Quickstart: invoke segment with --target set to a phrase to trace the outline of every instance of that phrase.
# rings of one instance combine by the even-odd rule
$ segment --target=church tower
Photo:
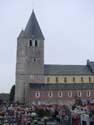
[[[29,84],[34,83],[34,84],[39,83],[44,83],[44,37],[42,33],[39,25],[36,18],[34,11],[33,11],[28,22],[24,31],[21,31],[20,35],[18,36],[17,43],[17,52],[16,69],[16,86],[15,97],[15,101],[24,102],[26,99],[28,95],[26,93],[30,91],[29,86]]]

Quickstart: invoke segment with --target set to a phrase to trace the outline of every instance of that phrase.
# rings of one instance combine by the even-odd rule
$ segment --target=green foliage
[[[9,103],[9,94],[7,93],[0,93],[0,104],[5,103]]]
[[[76,96],[75,97],[75,101],[74,105],[81,106],[82,106],[82,101],[80,97]]]
[[[46,110],[41,109],[37,109],[36,112],[37,113],[39,117],[49,116],[50,112]]]
[[[13,85],[10,91],[9,100],[10,103],[13,103],[14,102],[15,94],[15,85]]]
[[[75,100],[75,104],[79,106],[83,105],[82,104],[82,102],[80,98],[78,98]]]
[[[37,120],[33,120],[32,123],[32,125],[38,125],[38,121]]]

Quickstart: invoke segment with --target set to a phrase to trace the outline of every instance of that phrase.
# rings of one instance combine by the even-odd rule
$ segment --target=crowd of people
[[[58,124],[65,118],[65,122],[66,120],[68,121],[70,116],[68,114],[66,106],[61,107],[56,105],[50,106],[35,106],[33,105],[29,107],[28,106],[20,105],[16,105],[10,104],[12,105],[0,105],[0,125],[38,125],[40,124],[47,125],[48,120],[49,121],[53,122],[52,121],[57,123]],[[66,115],[68,117],[65,117]]]

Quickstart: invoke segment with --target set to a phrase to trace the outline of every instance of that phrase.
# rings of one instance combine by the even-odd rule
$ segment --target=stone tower
[[[21,31],[20,35],[18,36],[17,43],[17,53],[16,70],[16,84],[15,97],[15,101],[24,102],[26,102],[26,98],[27,100],[30,89],[29,86],[30,83],[44,83],[44,37],[42,33],[39,25],[36,18],[34,11],[33,11],[28,22],[26,27],[24,31]]]

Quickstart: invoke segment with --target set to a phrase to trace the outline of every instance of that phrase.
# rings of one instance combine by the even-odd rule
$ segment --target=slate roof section
[[[61,83],[55,84],[51,83],[53,84],[49,83],[51,84],[43,84],[45,83],[42,84],[38,83],[34,84],[36,83],[31,83],[29,84],[32,89],[48,89],[52,90],[53,89],[58,90],[62,89],[63,90],[83,90],[94,89],[94,83],[87,83],[81,84],[82,83],[77,83],[73,84],[75,83],[71,84],[67,84],[69,83],[63,84],[62,83],[60,84]]]
[[[44,74],[47,75],[92,75],[92,73],[90,69],[87,65],[44,65]]]
[[[90,69],[93,74],[94,72],[94,62],[92,61],[87,60],[87,65]]]
[[[26,37],[33,39],[37,39],[42,40],[40,39],[44,40],[44,37],[41,30],[36,17],[34,11],[33,11],[27,24],[25,29],[25,33]]]

